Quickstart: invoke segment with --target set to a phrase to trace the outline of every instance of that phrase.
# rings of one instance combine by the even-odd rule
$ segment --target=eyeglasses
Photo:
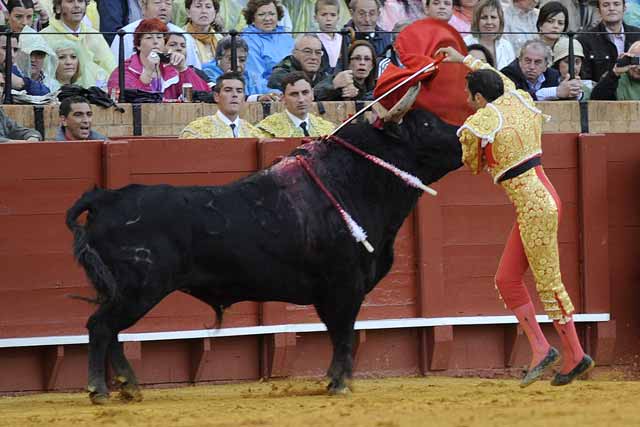
[[[273,12],[260,12],[262,13],[257,13],[255,16],[259,18],[263,19],[267,17],[271,17],[272,18],[277,16],[277,13]]]
[[[367,62],[371,62],[373,61],[372,57],[366,56],[354,56],[349,59],[352,61],[360,62],[362,61]]]
[[[295,49],[295,50],[303,53],[304,55],[309,56],[322,56],[323,54],[323,49],[315,50],[308,48],[304,48],[306,49]]]

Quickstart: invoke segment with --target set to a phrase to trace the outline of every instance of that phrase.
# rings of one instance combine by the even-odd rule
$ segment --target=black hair
[[[14,8],[20,7],[26,9],[34,9],[34,5],[32,0],[8,0],[6,3],[6,8],[9,13],[11,13]]]
[[[82,103],[91,105],[87,98],[82,96],[76,95],[74,96],[70,96],[63,99],[60,104],[59,109],[59,115],[65,117],[69,115],[71,111],[71,105],[74,104],[82,104]]]
[[[538,19],[536,25],[539,32],[541,27],[548,19],[549,19],[563,12],[565,19],[564,27],[562,32],[566,32],[569,24],[569,14],[567,9],[564,5],[557,1],[551,1],[542,6],[539,11]]]
[[[475,96],[475,94],[480,93],[488,102],[492,102],[499,97],[503,95],[504,91],[504,85],[502,79],[495,71],[488,69],[482,69],[469,73],[466,77],[468,89],[472,96]]]
[[[486,62],[493,67],[495,67],[495,62],[493,56],[489,50],[484,45],[477,43],[476,44],[472,44],[467,46],[467,52],[469,52],[473,50],[477,50],[482,51],[486,58]]]
[[[307,82],[312,86],[312,84],[310,80],[304,72],[300,71],[294,71],[285,75],[281,82],[281,89],[283,93],[285,93],[286,87],[290,85],[295,85],[296,82],[303,80]]]
[[[240,80],[245,88],[246,86],[245,80],[242,74],[236,71],[228,71],[219,76],[216,80],[216,83],[213,89],[216,93],[219,93],[222,86],[222,82],[225,80]]]

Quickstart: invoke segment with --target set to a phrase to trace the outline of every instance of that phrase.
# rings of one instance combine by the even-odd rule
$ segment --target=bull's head
[[[419,81],[418,84],[410,88],[404,95],[388,112],[383,106],[378,103],[375,107],[376,112],[383,121],[388,122],[401,123],[403,118],[413,105],[421,88],[421,84]]]

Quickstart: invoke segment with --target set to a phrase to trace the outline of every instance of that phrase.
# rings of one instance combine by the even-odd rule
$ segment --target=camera
[[[640,65],[640,57],[638,56],[626,56],[626,55],[621,58],[620,58],[616,61],[616,65],[619,67],[623,67],[631,65]]]
[[[167,53],[162,53],[161,51],[158,55],[160,59],[160,63],[166,64],[170,63],[171,57],[171,55]]]

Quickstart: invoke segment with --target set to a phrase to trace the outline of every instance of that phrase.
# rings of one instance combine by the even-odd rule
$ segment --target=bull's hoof
[[[327,387],[327,388],[329,395],[336,396],[343,396],[350,395],[352,391],[351,391],[350,387],[346,384],[344,382],[340,384],[336,384],[332,381]]]
[[[121,401],[128,402],[140,402],[143,400],[143,396],[140,390],[137,386],[133,385],[125,385],[120,388],[119,393],[119,397]]]
[[[104,393],[89,392],[89,396],[92,403],[92,404],[97,405],[104,405],[108,403],[109,399],[109,395]]]

